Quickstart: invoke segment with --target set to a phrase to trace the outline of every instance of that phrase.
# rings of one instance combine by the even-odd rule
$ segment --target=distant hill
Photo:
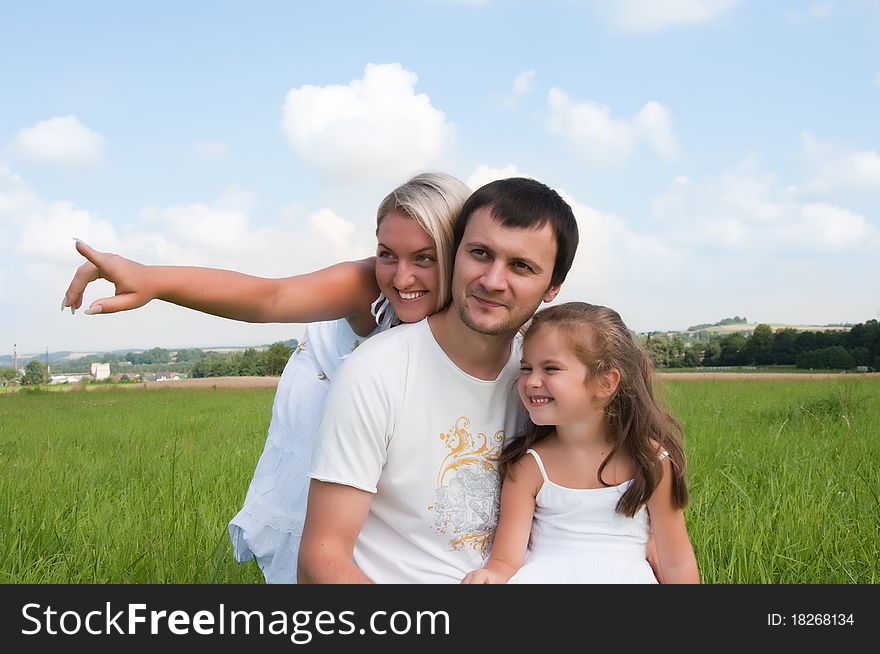
[[[745,325],[749,323],[745,317],[736,316],[732,318],[725,318],[715,323],[707,324],[701,324],[688,327],[687,332],[695,331],[699,331],[714,327],[719,327],[731,325]]]
[[[828,331],[849,331],[852,325],[800,325],[769,323],[730,323],[723,325],[717,325],[702,327],[698,326],[689,328],[685,333],[694,334],[700,332],[710,334],[751,333],[760,324],[768,324],[774,332],[786,329],[793,329],[800,332],[805,331],[825,332]]]

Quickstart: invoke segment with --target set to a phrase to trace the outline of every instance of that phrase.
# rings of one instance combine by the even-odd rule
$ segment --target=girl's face
[[[392,211],[386,215],[380,224],[377,233],[378,242],[376,256],[376,277],[379,288],[390,302],[398,318],[403,322],[410,323],[417,322],[436,311],[438,300],[439,272],[436,248],[432,240],[415,220],[402,212]]]
[[[589,424],[602,414],[603,403],[594,393],[593,384],[588,380],[588,369],[575,354],[559,328],[551,326],[541,326],[524,342],[518,386],[519,395],[528,412],[533,423],[537,425],[556,425],[575,426],[581,423]]]

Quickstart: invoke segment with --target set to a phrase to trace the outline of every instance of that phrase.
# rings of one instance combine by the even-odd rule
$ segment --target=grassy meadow
[[[91,391],[17,393],[0,396],[0,583],[262,583],[262,577],[254,562],[241,565],[233,561],[225,525],[240,506],[269,424],[274,389],[177,389],[147,390],[112,387]],[[880,379],[848,376],[830,380],[663,380],[660,393],[686,429],[691,502],[686,519],[704,583],[879,583],[880,575]]]

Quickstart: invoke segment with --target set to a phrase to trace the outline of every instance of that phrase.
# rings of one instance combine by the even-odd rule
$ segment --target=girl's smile
[[[602,403],[595,395],[589,382],[587,367],[575,355],[568,340],[559,328],[548,326],[540,329],[524,342],[518,386],[519,395],[533,422],[537,425],[567,425],[593,419],[601,409]]]

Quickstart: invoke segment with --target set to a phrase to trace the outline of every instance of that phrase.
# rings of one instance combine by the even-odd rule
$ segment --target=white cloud
[[[745,256],[810,256],[837,252],[866,253],[880,246],[880,231],[863,216],[845,208],[826,202],[804,202],[798,199],[796,190],[785,186],[772,174],[760,172],[755,158],[747,158],[732,170],[702,184],[680,179],[674,181],[665,195],[654,200],[653,207],[655,217],[670,240],[675,240],[690,252],[739,253]]]
[[[641,141],[645,141],[660,158],[667,160],[674,159],[678,152],[678,144],[672,132],[672,116],[668,108],[656,101],[649,101],[630,121],[612,117],[610,107],[590,101],[573,102],[565,92],[555,87],[548,92],[548,114],[545,126],[549,133],[563,137],[574,150],[593,166],[604,168],[621,166],[625,163]]]
[[[536,77],[536,72],[533,70],[524,70],[515,77],[513,81],[513,90],[516,95],[525,95],[531,92],[534,86],[534,82]]]
[[[104,147],[104,139],[99,135],[80,123],[76,116],[70,115],[39,122],[35,126],[22,129],[16,134],[14,143],[19,152],[27,158],[38,161],[77,165],[97,163],[102,158]]]
[[[229,153],[229,148],[227,144],[221,141],[206,141],[194,143],[191,150],[199,157],[207,159],[221,159],[227,157]]]
[[[367,64],[363,79],[352,80],[348,85],[331,85],[323,87],[307,85],[289,91],[284,104],[282,129],[292,149],[306,162],[330,177],[352,180],[397,180],[438,161],[449,147],[454,134],[454,127],[446,121],[445,114],[433,106],[428,95],[415,93],[417,75],[398,64]]]
[[[531,177],[530,175],[520,172],[514,164],[509,164],[501,168],[493,168],[485,164],[480,164],[474,171],[465,181],[468,187],[475,190],[486,184],[500,179],[504,179],[512,177]]]
[[[214,202],[177,205],[163,209],[148,209],[141,213],[139,224],[126,226],[122,254],[130,253],[156,262],[231,268],[255,274],[271,276],[284,276],[311,271],[343,260],[363,258],[370,255],[372,243],[357,233],[357,225],[345,220],[328,208],[323,208],[298,220],[281,219],[278,225],[267,227],[255,227],[252,212],[257,203],[254,195],[232,188]]]
[[[579,202],[564,190],[559,192],[572,208],[578,223],[580,240],[577,254],[566,284],[565,297],[569,299],[580,299],[593,297],[600,293],[619,296],[638,287],[661,284],[673,275],[681,263],[664,239],[658,235],[637,231],[623,219],[611,213],[605,213]]]
[[[101,350],[119,347],[193,345],[268,342],[301,334],[301,327],[288,325],[258,327],[207,317],[159,303],[134,313],[106,318],[102,323],[59,314],[60,299],[78,265],[83,261],[74,248],[73,237],[81,238],[99,250],[116,252],[144,263],[198,265],[238,270],[274,278],[308,272],[340,261],[368,257],[373,250],[373,220],[365,217],[363,225],[348,221],[329,208],[277,220],[267,226],[258,225],[253,215],[258,199],[252,194],[232,187],[215,201],[144,210],[129,225],[117,226],[72,202],[44,200],[0,161],[0,238],[10,246],[7,255],[0,260],[0,280],[16,280],[0,285],[0,307],[11,318],[3,323],[0,336],[25,348],[66,347],[74,343]],[[86,303],[113,294],[111,285],[99,280],[86,291]]]
[[[834,250],[842,250],[860,247],[865,241],[877,244],[878,232],[864,217],[848,210],[828,203],[809,203],[800,207],[800,220],[791,225],[786,236],[803,241],[817,239],[824,247]]]
[[[599,13],[613,28],[622,32],[634,34],[656,32],[675,25],[690,25],[708,22],[718,18],[740,4],[740,0],[592,0],[592,4]]]
[[[99,242],[110,248],[116,248],[121,245],[117,237],[115,228],[110,222],[100,219],[88,211],[76,208],[72,203],[60,201],[43,204],[35,210],[34,214],[21,231],[18,242],[17,251],[25,256],[31,264],[65,265],[70,259],[70,254],[74,245],[73,238],[94,242]]]
[[[802,137],[802,148],[804,159],[810,171],[810,178],[804,189],[809,192],[826,193],[838,190],[880,190],[880,155],[876,150],[848,151],[834,143],[820,141],[807,132]]]
[[[668,108],[656,101],[650,101],[638,113],[632,122],[636,133],[646,140],[660,157],[666,160],[672,160],[678,156],[678,144],[672,133],[672,116]]]

